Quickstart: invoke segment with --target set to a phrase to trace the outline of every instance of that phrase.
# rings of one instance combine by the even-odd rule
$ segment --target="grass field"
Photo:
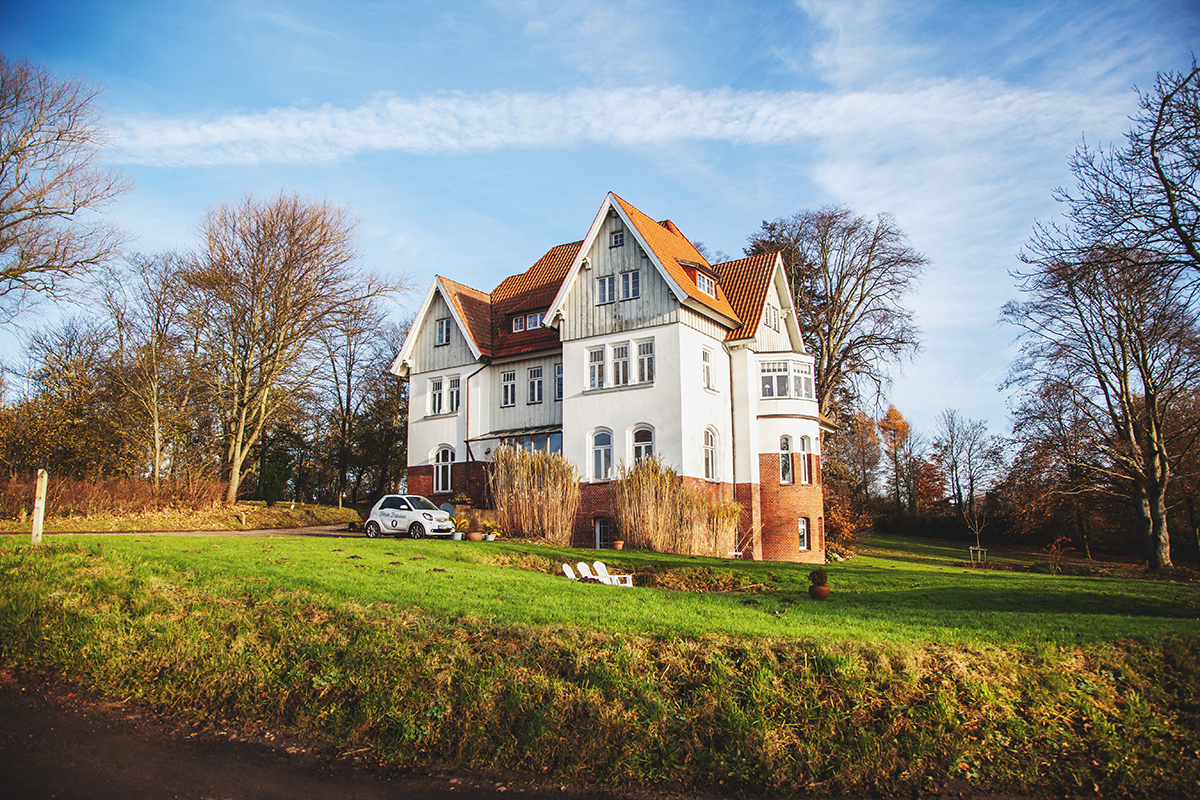
[[[343,523],[360,520],[359,511],[349,507],[341,508],[330,506],[284,502],[268,507],[261,501],[243,501],[232,507],[222,505],[200,511],[192,510],[152,509],[136,514],[96,514],[46,518],[43,529],[48,532],[82,532],[104,531],[121,532],[230,531],[300,527]],[[22,522],[12,519],[0,519],[0,533],[30,533],[32,525],[30,521]]]
[[[1191,583],[964,569],[965,549],[925,540],[878,539],[860,556],[828,568],[834,599],[826,604],[807,600],[807,566],[622,552],[602,554],[612,570],[634,572],[637,589],[571,583],[557,574],[561,561],[591,560],[600,553],[523,544],[299,537],[261,539],[131,536],[55,536],[36,549],[19,536],[0,537],[0,657],[8,667],[55,669],[113,696],[136,698],[187,718],[290,731],[349,749],[366,748],[382,761],[515,769],[624,786],[650,783],[763,791],[922,793],[942,790],[954,779],[987,791],[1103,792],[1142,796],[1200,795],[1200,587]],[[1031,554],[992,552],[996,560],[1029,561]]]
[[[953,566],[965,557],[965,549],[942,543],[879,538],[865,554],[828,568],[833,600],[818,604],[807,599],[809,566],[774,562],[747,562],[635,552],[589,551],[510,543],[477,543],[430,540],[301,537],[277,539],[122,537],[54,537],[54,542],[74,542],[111,552],[167,578],[185,574],[208,590],[250,592],[259,595],[300,590],[346,602],[416,608],[439,617],[524,625],[570,625],[609,631],[697,637],[712,633],[831,640],[974,644],[1096,643],[1126,637],[1174,634],[1200,635],[1200,588],[1195,584],[979,570]],[[570,582],[561,575],[560,563],[603,558],[612,571],[633,572],[636,584],[671,586],[628,591]]]

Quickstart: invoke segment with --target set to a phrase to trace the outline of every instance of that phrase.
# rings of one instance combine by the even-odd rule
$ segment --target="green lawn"
[[[953,566],[966,555],[964,548],[921,540],[877,539],[864,555],[827,567],[833,592],[829,603],[812,602],[807,596],[809,566],[774,562],[747,562],[646,553],[555,549],[512,542],[478,543],[429,540],[301,537],[261,539],[148,537],[136,536],[54,536],[50,542],[98,547],[143,564],[165,580],[189,582],[226,592],[231,588],[261,595],[300,589],[341,601],[419,609],[438,617],[526,625],[567,625],[611,631],[694,637],[716,633],[743,636],[955,644],[1056,642],[1074,644],[1170,633],[1200,635],[1200,587],[1194,584],[976,570]],[[678,583],[700,587],[725,577],[721,585],[747,584],[750,589],[720,593],[637,587],[631,590],[570,582],[557,572],[560,562],[604,559],[612,571],[633,571],[642,584],[667,574]],[[21,543],[19,537],[0,537],[5,550]]]
[[[514,542],[484,543],[300,536],[263,538],[67,534],[31,548],[27,536],[0,536],[0,670],[50,669],[109,697],[133,699],[197,724],[298,737],[386,764],[518,771],[621,788],[663,786],[707,792],[928,796],[963,791],[963,780],[976,792],[1144,797],[1200,795],[1200,589],[1197,584],[964,569],[965,548],[923,540],[879,539],[859,556],[828,568],[834,599],[824,604],[807,599],[808,566],[550,548]],[[599,556],[615,571],[632,571],[641,585],[630,589],[575,583],[557,574],[560,564]],[[1036,555],[994,551],[988,557],[1026,563]]]

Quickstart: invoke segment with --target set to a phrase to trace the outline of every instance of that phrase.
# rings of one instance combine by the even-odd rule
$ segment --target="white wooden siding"
[[[504,430],[558,424],[563,422],[563,402],[554,400],[555,382],[555,365],[562,362],[561,354],[491,365],[486,370],[490,386],[487,395],[489,399],[489,430]],[[528,404],[528,369],[541,366],[543,381],[543,398],[540,404]],[[502,374],[509,371],[516,372],[516,405],[511,407],[501,407],[503,396]]]
[[[694,310],[686,307],[681,307],[680,321],[686,326],[691,328],[719,341],[723,341],[726,332],[726,328],[709,317]]]
[[[631,231],[626,229],[621,220],[608,217],[588,254],[591,268],[580,271],[563,304],[564,321],[560,326],[560,337],[563,342],[677,322],[680,317],[680,305],[656,268],[644,254]],[[597,278],[604,276],[616,276],[615,283],[619,297],[621,272],[640,271],[640,298],[597,305]],[[625,240],[621,247],[610,247],[613,232],[624,230]]]
[[[465,340],[463,332],[453,320],[450,309],[439,290],[434,296],[417,337],[412,357],[411,373],[439,371],[462,367],[476,362]],[[450,344],[436,347],[437,319],[451,318]]]

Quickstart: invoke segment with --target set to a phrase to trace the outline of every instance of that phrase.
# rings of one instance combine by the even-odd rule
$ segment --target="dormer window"
[[[525,316],[518,316],[513,318],[512,323],[512,328],[513,332],[523,332],[525,329]]]
[[[717,291],[717,284],[712,278],[702,272],[697,271],[696,276],[697,287],[703,292],[711,296],[716,297]]]
[[[611,240],[611,247],[621,247],[624,243],[624,231],[616,231],[612,233]]]
[[[540,326],[545,314],[539,313],[528,315],[526,322],[527,330],[534,330]]]

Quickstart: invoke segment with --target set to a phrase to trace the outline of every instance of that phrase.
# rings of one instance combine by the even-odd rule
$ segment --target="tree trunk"
[[[1171,560],[1165,496],[1165,487],[1156,487],[1147,499],[1151,525],[1150,536],[1151,555],[1150,560],[1151,567],[1155,569],[1173,569],[1173,564]]]
[[[1093,560],[1090,551],[1090,547],[1086,520],[1084,517],[1081,505],[1076,497],[1073,501],[1075,520],[1077,532],[1080,537],[1082,547],[1086,557],[1089,561]]]

